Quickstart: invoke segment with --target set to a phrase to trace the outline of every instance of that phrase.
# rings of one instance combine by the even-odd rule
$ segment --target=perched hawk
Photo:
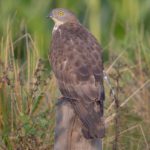
[[[59,88],[64,98],[71,102],[73,108],[75,112],[83,124],[82,132],[86,138],[100,138],[104,137],[105,131],[103,120],[102,118],[103,114],[104,89],[103,84],[103,70],[102,55],[102,51],[97,41],[91,33],[82,25],[79,22],[75,15],[71,12],[65,9],[61,8],[56,8],[58,9],[53,9],[49,16],[49,17],[53,19],[55,23],[55,25],[53,29],[51,47],[50,57],[50,61],[52,66],[52,69],[56,77],[58,82]]]

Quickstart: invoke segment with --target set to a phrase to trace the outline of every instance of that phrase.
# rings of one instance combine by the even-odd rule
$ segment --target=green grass
[[[8,31],[8,37],[2,40],[1,45],[0,58],[0,102],[0,140],[3,144],[3,146],[9,149],[15,149],[20,148],[20,142],[25,141],[29,138],[35,142],[35,147],[29,144],[34,150],[38,146],[44,146],[50,149],[53,144],[53,139],[54,117],[54,99],[56,99],[56,93],[55,80],[46,66],[48,62],[39,58],[38,54],[38,50],[35,46],[35,44],[31,38],[31,36],[27,34],[24,38],[27,40],[26,43],[25,54],[26,52],[24,64],[19,59],[15,59],[14,52],[14,46],[18,43],[22,41],[18,39],[16,42],[12,42],[9,30]],[[22,143],[23,149],[28,146],[28,142]]]
[[[45,2],[31,0],[25,1],[17,1],[12,2],[9,0],[0,3],[1,13],[0,34],[0,150],[16,150],[17,148],[26,149],[52,149],[54,141],[55,101],[59,95],[55,79],[51,71],[48,59],[48,50],[51,32],[52,23],[44,18],[49,12],[50,8],[57,7],[64,7],[72,9],[78,16],[81,22],[85,24],[97,38],[100,41],[103,48],[103,54],[105,70],[110,77],[111,83],[117,93],[120,105],[118,119],[119,117],[119,136],[118,145],[120,150],[148,150],[150,147],[150,102],[149,104],[150,90],[150,33],[149,35],[150,28],[149,15],[150,0],[145,0],[141,1],[137,0],[124,0],[112,1],[110,0],[73,2],[68,1],[64,2],[57,1]],[[114,104],[110,95],[110,90],[105,82],[106,95],[105,108],[106,136],[103,140],[103,150],[111,150],[115,135],[115,126],[114,122],[115,114]]]

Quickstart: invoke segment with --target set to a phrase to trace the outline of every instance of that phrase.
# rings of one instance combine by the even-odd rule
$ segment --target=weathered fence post
[[[64,99],[59,99],[57,104],[56,107],[56,120],[55,131],[55,135],[54,150],[102,150],[102,146],[101,139],[93,139],[89,140],[85,139],[83,135],[82,136],[81,127],[82,125],[80,121],[77,116],[76,116],[72,107],[71,106],[70,102]]]

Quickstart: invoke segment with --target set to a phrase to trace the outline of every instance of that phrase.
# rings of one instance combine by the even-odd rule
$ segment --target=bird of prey
[[[104,123],[102,117],[103,119],[103,102],[105,98],[104,94],[103,79],[103,71],[102,54],[102,50],[99,44],[93,35],[82,25],[80,23],[76,16],[70,11],[66,9],[62,8],[57,8],[52,10],[49,16],[55,23],[52,34],[52,38],[50,52],[50,56],[49,56],[52,69],[54,73],[57,80],[60,91],[63,97],[67,99],[71,103],[76,115],[77,115],[83,124],[82,131],[85,138],[100,138],[104,137],[105,131]]]

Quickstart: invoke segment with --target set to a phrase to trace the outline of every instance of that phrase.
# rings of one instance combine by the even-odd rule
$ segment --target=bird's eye
[[[59,11],[58,14],[59,16],[63,16],[64,14],[64,12],[63,11]]]

